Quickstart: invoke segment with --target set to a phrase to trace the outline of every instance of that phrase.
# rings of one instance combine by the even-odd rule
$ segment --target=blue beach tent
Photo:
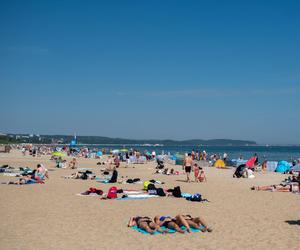
[[[275,170],[275,172],[281,173],[285,173],[289,171],[290,171],[291,167],[291,165],[286,161],[279,161],[277,166]]]

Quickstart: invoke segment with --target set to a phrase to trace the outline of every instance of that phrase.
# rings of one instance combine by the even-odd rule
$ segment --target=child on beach
[[[205,173],[201,167],[200,168],[196,162],[194,165],[194,170],[195,182],[204,182],[204,181],[206,182],[207,181]]]
[[[197,163],[195,163],[194,166],[194,172],[195,182],[199,182],[200,169]]]

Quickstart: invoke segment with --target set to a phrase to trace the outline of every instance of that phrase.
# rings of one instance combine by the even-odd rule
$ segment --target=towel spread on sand
[[[87,195],[87,194],[86,194],[79,193],[75,195],[81,196],[94,197],[100,197],[103,196],[95,193],[91,193]]]
[[[143,234],[149,235],[151,234],[145,231],[146,230],[141,229],[136,226],[132,226],[134,227],[130,227],[134,230]],[[172,229],[168,229],[164,227],[161,227],[162,230],[168,230],[168,233],[175,233],[176,231]],[[201,232],[201,230],[199,229],[190,228],[190,230],[192,233]],[[162,234],[161,232],[156,231],[155,230],[154,235]],[[181,228],[181,229],[185,230],[186,229],[183,225]]]

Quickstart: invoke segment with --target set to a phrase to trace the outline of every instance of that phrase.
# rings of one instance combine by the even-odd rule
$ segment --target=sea
[[[158,154],[182,154],[190,152],[193,150],[196,151],[201,151],[205,150],[209,155],[214,154],[218,154],[222,156],[225,152],[227,154],[229,159],[238,159],[240,156],[244,159],[248,159],[256,153],[258,156],[260,162],[265,160],[272,161],[279,161],[283,160],[291,162],[300,158],[300,146],[195,146],[155,146],[128,145],[127,145],[94,145],[94,147],[101,149],[105,148],[111,150],[126,148],[127,149],[136,149],[142,152],[147,151],[153,152],[153,150]],[[90,149],[91,145],[88,146]]]

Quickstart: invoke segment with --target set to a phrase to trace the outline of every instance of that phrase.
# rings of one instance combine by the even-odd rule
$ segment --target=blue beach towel
[[[146,235],[150,235],[150,233],[149,233],[144,230],[137,227],[138,226],[132,226],[134,227],[130,227],[134,230],[141,233]],[[191,228],[190,228],[192,233],[202,232],[200,231],[202,230]],[[176,231],[171,229],[168,229],[168,233],[176,233]],[[154,235],[156,235],[163,234],[161,233],[157,231],[156,232],[155,230]],[[163,230],[167,230],[167,228],[163,227],[160,228]],[[183,225],[181,228],[181,229],[185,230],[186,229]]]
[[[109,181],[110,180],[95,180],[98,182],[104,184],[110,184]]]

